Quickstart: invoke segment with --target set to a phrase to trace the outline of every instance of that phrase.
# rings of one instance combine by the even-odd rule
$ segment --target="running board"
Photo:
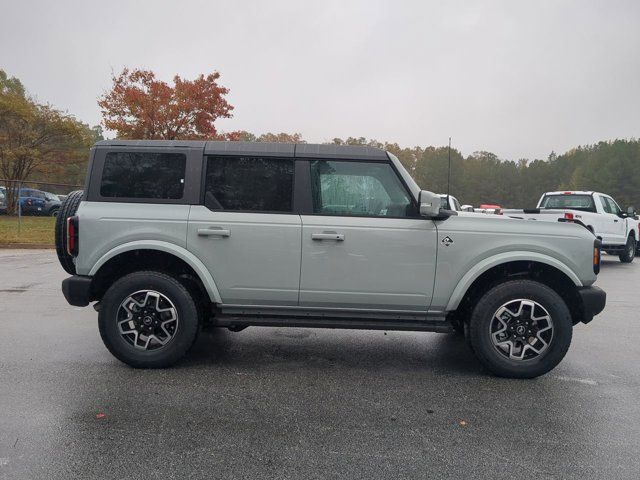
[[[447,333],[453,332],[453,328],[449,321],[444,320],[404,320],[382,319],[311,317],[257,316],[243,316],[219,314],[213,317],[212,326],[227,327],[234,330],[239,330],[251,326],[290,327],[345,329],[384,330],[413,331],[421,331]]]

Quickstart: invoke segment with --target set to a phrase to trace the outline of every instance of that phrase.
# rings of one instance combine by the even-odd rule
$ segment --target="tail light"
[[[601,244],[602,242],[598,239],[597,238],[594,242],[593,253],[593,270],[595,274],[598,274],[600,270],[601,256]]]
[[[572,213],[565,213],[564,216],[565,219],[569,220],[573,220],[574,218],[574,214]]]
[[[67,253],[72,256],[76,257],[78,253],[79,241],[79,224],[77,215],[67,218]]]

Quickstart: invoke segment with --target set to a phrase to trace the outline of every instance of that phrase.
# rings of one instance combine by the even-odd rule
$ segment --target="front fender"
[[[118,246],[109,251],[101,257],[92,267],[88,275],[93,277],[106,262],[118,255],[133,250],[157,250],[171,254],[179,258],[189,265],[196,273],[202,282],[212,302],[217,303],[221,303],[221,299],[219,291],[211,274],[202,262],[194,255],[182,247],[167,242],[148,240],[146,241],[133,241]]]
[[[477,264],[466,273],[458,283],[453,292],[447,304],[446,311],[455,311],[469,288],[478,277],[490,269],[499,265],[516,261],[532,261],[546,264],[559,270],[570,278],[573,283],[578,287],[584,286],[577,275],[566,265],[560,261],[550,256],[538,252],[517,251],[513,252],[507,252],[488,257]]]

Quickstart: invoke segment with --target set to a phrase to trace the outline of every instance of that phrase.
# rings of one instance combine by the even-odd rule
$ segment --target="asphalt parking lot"
[[[252,327],[237,334],[223,330],[203,333],[188,358],[173,369],[141,372],[121,364],[106,351],[99,337],[94,309],[67,306],[58,286],[65,276],[52,251],[0,251],[0,477],[25,479],[114,478],[513,478],[638,478],[640,434],[640,330],[637,298],[640,293],[640,261],[628,266],[606,257],[598,284],[608,292],[608,308],[588,326],[578,325],[568,357],[553,372],[539,379],[521,381],[492,378],[479,366],[461,338],[444,334],[315,330]]]

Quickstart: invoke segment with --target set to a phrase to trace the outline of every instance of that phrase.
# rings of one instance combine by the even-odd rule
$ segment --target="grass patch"
[[[8,216],[3,216],[0,216],[0,244],[34,244],[55,245],[54,235],[55,217],[22,217],[19,227],[18,217]]]

